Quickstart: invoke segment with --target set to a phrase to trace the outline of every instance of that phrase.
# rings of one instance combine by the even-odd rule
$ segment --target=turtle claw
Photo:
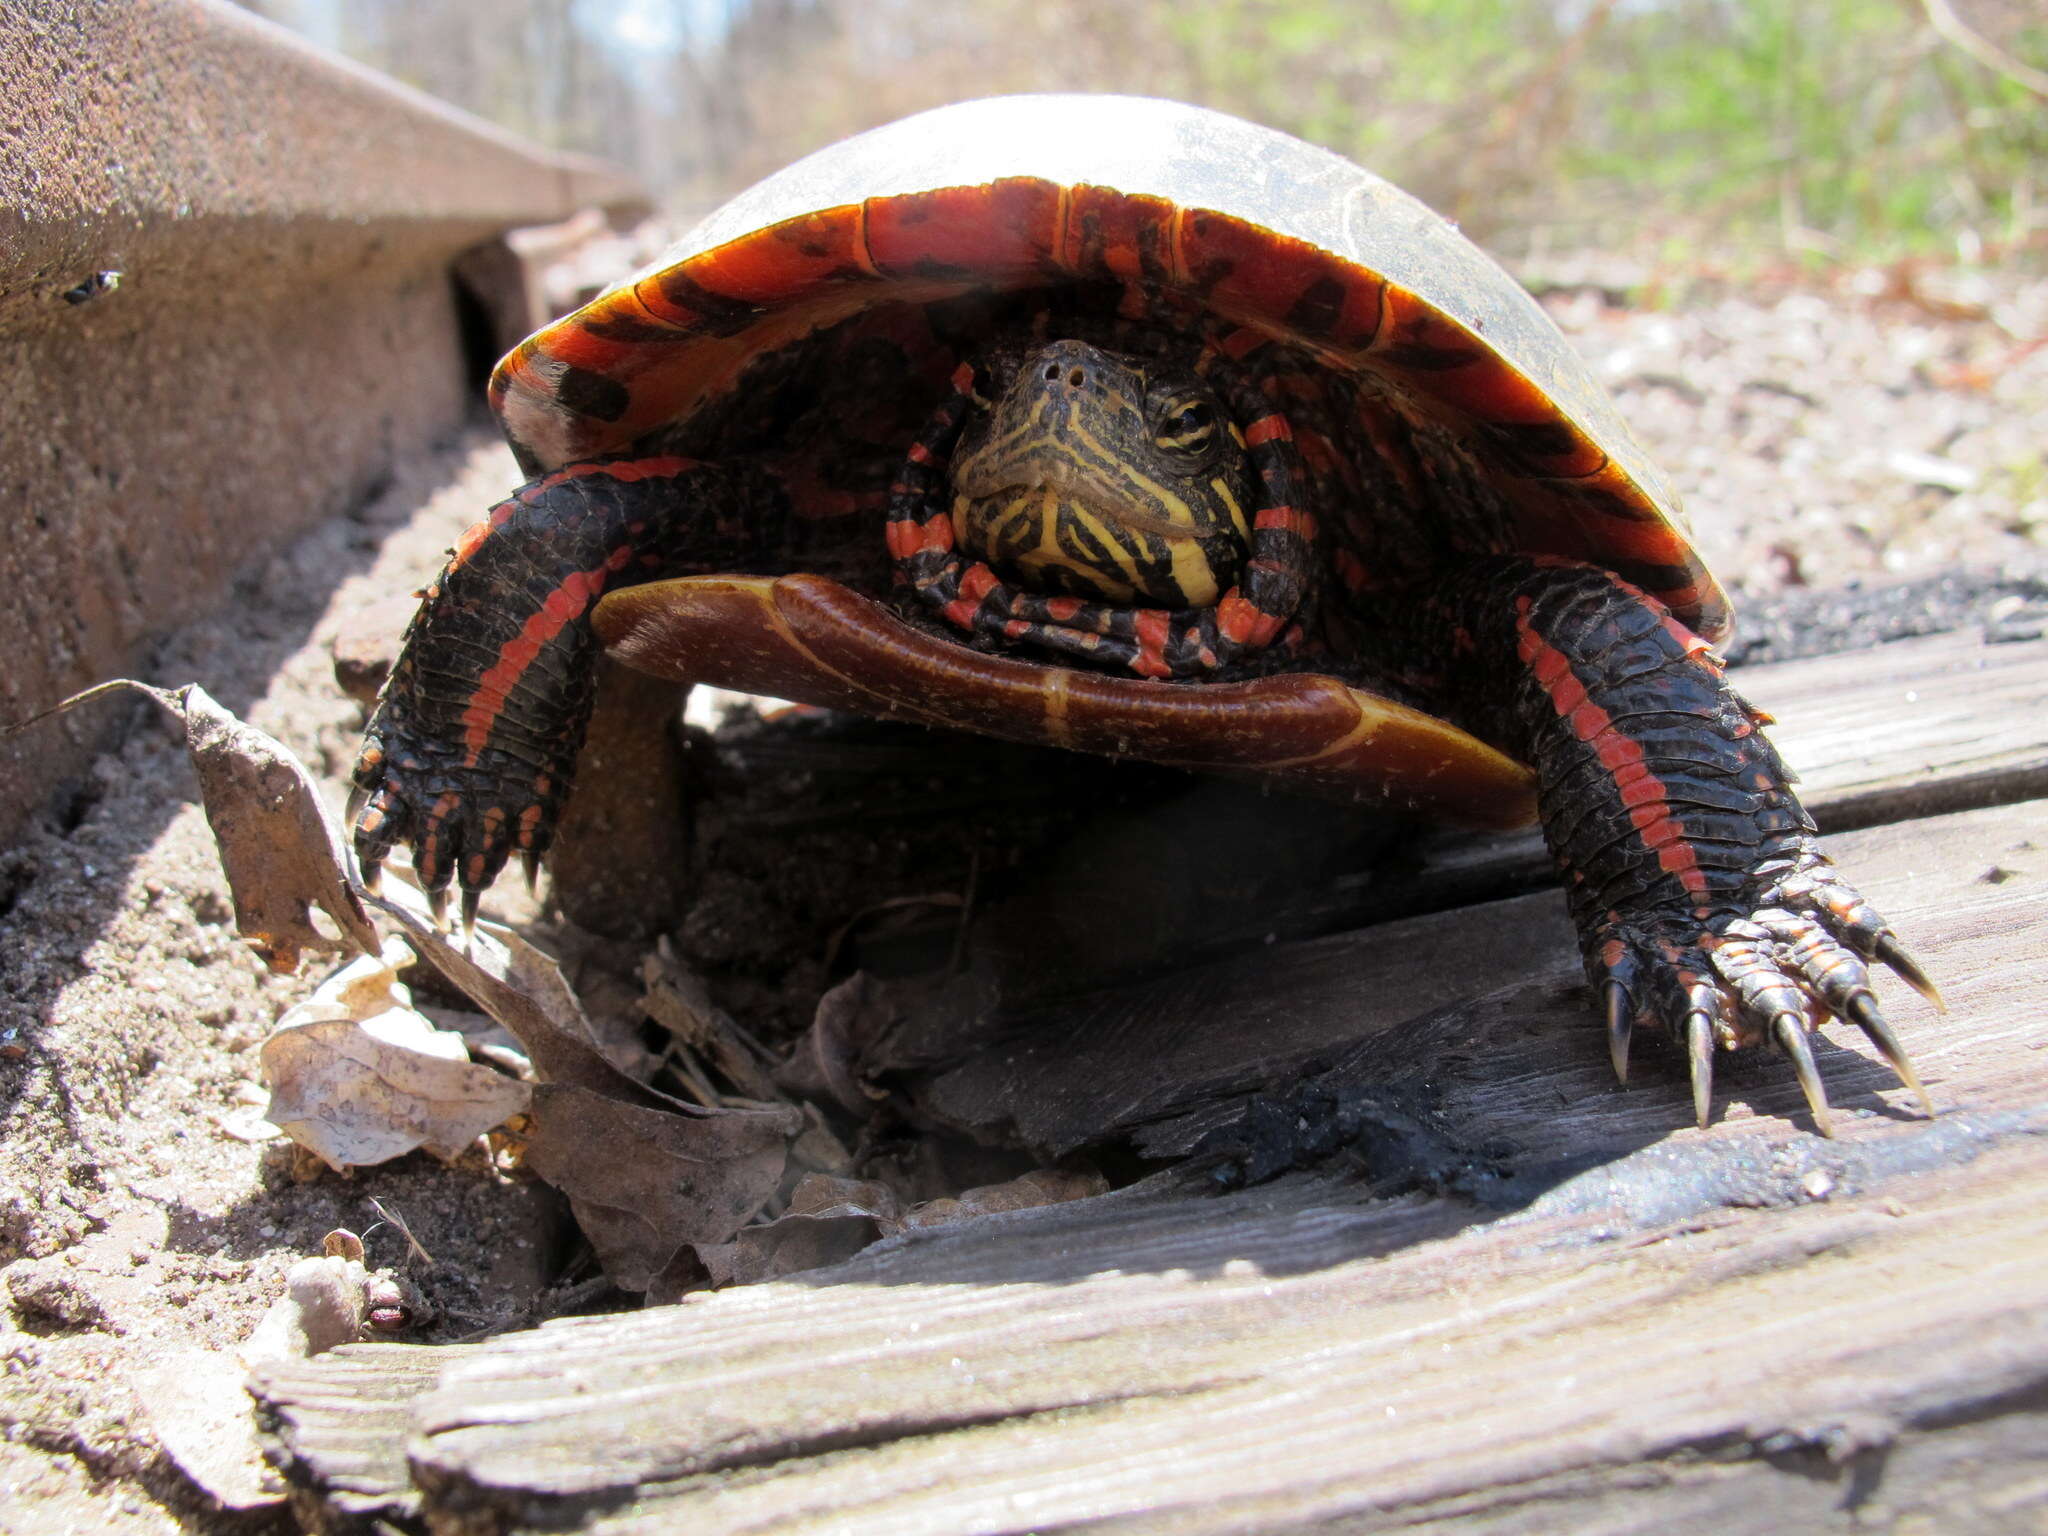
[[[343,828],[352,829],[356,827],[370,798],[370,791],[366,787],[351,783],[344,807],[342,822]],[[381,858],[373,861],[364,860],[359,853],[358,858],[363,882],[367,885],[381,868]]]
[[[379,893],[383,863],[399,836],[399,808],[391,803],[388,791],[381,789],[374,791],[358,783],[351,791],[346,804],[344,826],[352,832],[351,843],[355,854],[359,884],[364,891],[373,896]]]
[[[1688,1014],[1686,1024],[1687,1050],[1694,1110],[1698,1127],[1704,1130],[1709,1123],[1712,1097],[1714,1038],[1712,1015],[1706,1009],[1694,1009]]]
[[[1610,1060],[1618,1082],[1625,1084],[1628,1076],[1629,1053],[1634,1021],[1634,1004],[1626,986],[1617,980],[1609,979],[1606,989],[1606,1021]]]
[[[1940,991],[1888,929],[1877,936],[1871,951],[1874,958],[1882,962],[1940,1012],[1946,1013],[1948,1009]]]
[[[1778,882],[1742,903],[1729,902],[1720,912],[1653,910],[1629,917],[1616,912],[1585,938],[1589,972],[1601,995],[1610,1063],[1625,1082],[1633,1028],[1639,1015],[1668,1029],[1687,1053],[1696,1121],[1704,1128],[1710,1121],[1715,1050],[1768,1043],[1789,1059],[1819,1134],[1835,1135],[1834,1117],[1813,1051],[1812,1027],[1833,1017],[1858,1026],[1930,1119],[1935,1106],[1893,1029],[1884,1019],[1871,986],[1871,962],[1882,961],[1938,1005],[1939,995],[1878,914],[1817,853],[1796,879]]]
[[[1844,1006],[1844,1012],[1862,1031],[1918,1100],[1925,1115],[1931,1119],[1936,1115],[1933,1103],[1895,1032],[1880,1012],[1873,995],[1866,990],[1851,997]]]
[[[464,748],[442,746],[416,734],[402,718],[375,718],[355,767],[347,814],[363,889],[375,895],[381,865],[396,846],[410,848],[413,878],[428,895],[436,926],[446,933],[451,889],[461,894],[460,922],[465,934],[473,931],[477,901],[517,851],[527,866],[529,887],[567,790],[567,773],[558,765],[541,773],[507,753],[488,750],[476,756]]]
[[[1820,1135],[1832,1139],[1834,1135],[1829,1105],[1813,1054],[1803,1014],[1785,1012],[1776,1016],[1771,1023],[1772,1038],[1792,1060],[1796,1076]]]
[[[464,887],[460,894],[459,913],[460,933],[465,947],[474,940],[477,915],[482,891],[471,887]]]

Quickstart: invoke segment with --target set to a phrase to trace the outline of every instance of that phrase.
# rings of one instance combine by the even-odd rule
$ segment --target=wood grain
[[[1821,1053],[1841,1138],[1815,1137],[1785,1064],[1768,1058],[1723,1070],[1714,1125],[1693,1129],[1682,1066],[1646,1045],[1627,1089],[1614,1086],[1554,892],[1471,906],[1235,958],[1155,988],[1141,1006],[1050,1020],[934,1081],[935,1098],[1005,1115],[1048,1145],[1120,1126],[1170,1149],[1215,1133],[1228,1098],[1202,1087],[1264,1073],[1277,1099],[1307,1079],[1368,1094],[1396,1084],[1441,1139],[1440,1187],[1376,1194],[1374,1148],[1252,1190],[1202,1196],[1170,1172],[1110,1196],[903,1234],[827,1271],[625,1316],[576,1320],[457,1349],[354,1345],[263,1378],[262,1409],[304,1503],[336,1530],[379,1518],[402,1530],[985,1532],[1451,1529],[1461,1533],[1832,1530],[2041,1531],[2048,1522],[2048,1044],[2040,1003],[2048,944],[2048,800],[1875,826],[1834,839],[1834,849],[1949,993],[1946,1016],[1894,985],[1885,999],[1941,1110],[1931,1125],[1853,1030]],[[1951,718],[1952,766],[2024,767],[2038,716],[1984,724],[1974,748]],[[1870,662],[1837,676],[1847,717],[1893,724],[1849,695],[1899,686]],[[1901,774],[1897,752],[1835,753],[1844,787]]]
[[[970,1131],[1007,1132],[1054,1155],[1140,1127],[1140,1144],[1162,1155],[1185,1153],[1205,1130],[1204,1104],[1237,1105],[1248,1084],[1409,1084],[1431,1104],[1449,1136],[1473,1144],[1503,1142],[1518,1177],[1658,1140],[1691,1120],[1686,1072],[1661,1038],[1639,1040],[1631,1086],[1615,1085],[1561,900],[1542,892],[1292,945],[1277,945],[1071,1005],[986,1021],[972,1053],[919,1088],[921,1105],[936,1118]],[[2048,877],[2048,807],[2030,802],[1844,835],[1829,842],[1842,864],[1938,977],[1953,1007],[1946,1017],[1881,972],[1880,995],[1940,1103],[1950,1083],[1972,1107],[2009,1108],[2037,1089],[2038,1053],[2014,1054],[2035,1023],[2028,1001],[2042,990],[2044,877]],[[1834,1028],[1816,1050],[1833,1101],[1852,1117],[1908,1115],[1910,1100],[1854,1028]],[[1802,1097],[1784,1063],[1767,1056],[1755,1061],[1723,1058],[1715,1101],[1721,1125],[1806,1120]]]
[[[1742,669],[1729,674],[1739,691],[1776,718],[1770,736],[1798,777],[1800,798],[1825,834],[2048,794],[2048,640],[1983,645],[1972,631],[1911,639],[1859,651]],[[1406,859],[1343,879],[1282,917],[1278,926],[1291,937],[1338,931],[1417,912],[1438,910],[1554,885],[1555,873],[1538,831],[1490,837],[1446,829],[1423,832]],[[1216,943],[1244,942],[1246,935],[1222,934]]]

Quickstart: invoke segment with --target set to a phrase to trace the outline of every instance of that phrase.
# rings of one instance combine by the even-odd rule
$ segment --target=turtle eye
[[[1170,403],[1163,412],[1156,436],[1158,446],[1192,455],[1204,452],[1216,437],[1217,413],[1211,404],[1198,398],[1181,398]]]

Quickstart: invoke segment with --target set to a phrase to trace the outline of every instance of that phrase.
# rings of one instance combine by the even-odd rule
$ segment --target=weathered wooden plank
[[[1265,1529],[1341,1519],[1367,1530],[1407,1524],[1411,1515],[1485,1503],[1573,1529],[1557,1506],[1594,1503],[1593,1495],[1669,1469],[1779,1457],[1800,1467],[1715,1502],[1716,1529],[1758,1533],[1787,1529],[1783,1497],[1811,1477],[1839,1504],[1856,1477],[1875,1478],[1893,1504],[1912,1508],[1917,1490],[1884,1484],[1884,1452],[1919,1429],[1993,1412],[2004,1398],[2039,1401],[2047,1352],[2038,1214],[2019,1189],[1960,1205],[1956,1188],[1915,1191],[1944,1213],[1895,1218],[1873,1211],[1784,1213],[1767,1245],[1735,1231],[1678,1235],[1653,1248],[1610,1248],[1593,1264],[1492,1264],[1473,1275],[1473,1253],[1449,1245],[1429,1275],[1363,1263],[1316,1276],[1150,1277],[1143,1296],[1126,1276],[1020,1299],[999,1339],[987,1328],[927,1354],[911,1369],[919,1386],[993,1370],[1031,1377],[1041,1307],[1120,1337],[1130,1358],[1179,1357],[1174,1390],[1129,1392],[1131,1361],[1111,1359],[1095,1398],[1060,1415],[1009,1413],[962,1432],[901,1438],[868,1450],[763,1463],[752,1474],[645,1488],[638,1507],[593,1529],[645,1533],[696,1520],[714,1528],[912,1532],[1048,1530],[1086,1523],[1188,1531]],[[2048,1462],[2039,1445],[2022,1468],[1981,1466],[1977,1497],[2025,1496]],[[908,1359],[888,1342],[864,1389],[917,1400],[916,1386],[888,1369]],[[1857,1268],[1886,1276],[1882,1300],[1844,1281]],[[902,1328],[915,1299],[871,1295]],[[1959,1295],[1962,1276],[2004,1301],[1988,1307]],[[1897,1307],[1915,1323],[1888,1327],[1874,1315]],[[1831,1468],[1828,1445],[1853,1453]]]
[[[1742,669],[1730,675],[1743,694],[1777,719],[1769,734],[1800,777],[1800,795],[1824,832],[1835,833],[1905,819],[2048,795],[2048,640],[1982,644],[1974,631],[1904,640],[1863,650]],[[1423,833],[1408,860],[1342,878],[1277,921],[1288,937],[1338,931],[1404,914],[1440,910],[1553,884],[1556,874],[1538,832],[1501,836],[1446,831]]]
[[[1802,776],[1802,793],[1825,830],[1848,829],[1939,813],[1989,801],[1963,798],[1983,785],[2000,786],[2000,799],[2032,798],[2048,792],[2048,639],[1982,645],[1974,632],[1959,632],[1739,671],[1730,675],[1744,695],[1778,719],[1770,736]]]
[[[303,1500],[317,1505],[326,1514],[321,1529],[376,1529],[378,1520],[408,1526],[419,1516],[421,1499],[412,1483],[404,1455],[412,1402],[435,1384],[442,1370],[465,1351],[463,1345],[429,1349],[365,1344],[343,1356],[323,1356],[316,1374],[302,1374],[309,1361],[282,1361],[273,1365],[292,1413],[320,1420],[327,1431],[319,1436],[315,1455],[299,1457],[290,1438],[272,1440],[280,1450],[279,1463]],[[278,1426],[270,1403],[263,1403],[258,1424],[273,1437]]]
[[[1825,1205],[1739,1215],[1585,1249],[1549,1219],[1522,1218],[1377,1252],[1386,1219],[1315,1203],[1333,1191],[1298,1187],[1204,1211],[1182,1201],[1109,1250],[1140,1264],[1058,1284],[893,1283],[901,1266],[856,1263],[818,1287],[781,1283],[636,1317],[554,1325],[455,1361],[415,1407],[409,1451],[432,1511],[494,1511],[513,1530],[569,1525],[616,1533],[689,1528],[874,1532],[1041,1530],[1129,1516],[1176,1531],[1269,1528],[1348,1515],[1367,1529],[1490,1506],[1504,1529],[1574,1527],[1556,1514],[1717,1463],[1774,1466],[1771,1491],[1713,1496],[1718,1529],[1784,1530],[1782,1495],[1818,1479],[1838,1505],[1857,1482],[1876,1482],[1893,1508],[1912,1509],[1924,1490],[1883,1480],[1892,1445],[2048,1403],[2048,1235],[2034,1188],[2048,1167],[2038,1143]],[[2026,1464],[1977,1467],[1974,1496],[2041,1499],[2048,1445]],[[1339,1233],[1366,1240],[1341,1263],[1295,1271],[1268,1260],[1300,1226],[1341,1252]],[[1049,1235],[1018,1222],[1011,1245]],[[1159,1263],[1202,1255],[1201,1269]]]
[[[1804,1135],[1797,1091],[1779,1066],[1732,1078],[1733,1102],[1710,1131],[1692,1130],[1681,1071],[1661,1065],[1619,1093],[1569,983],[1569,936],[1555,934],[1460,1022],[1477,1032],[1461,1044],[1441,1010],[1377,1037],[1387,1057],[1435,1058],[1445,1120],[1514,1139],[1528,1203],[1510,1214],[1445,1197],[1380,1200],[1328,1173],[1211,1200],[1141,1189],[892,1240],[831,1271],[630,1317],[578,1320],[475,1347],[448,1363],[405,1416],[410,1468],[428,1511],[468,1511],[484,1528],[535,1529],[585,1519],[609,1533],[674,1529],[1029,1530],[1100,1521],[1136,1529],[1217,1530],[1334,1521],[1359,1530],[1470,1519],[1487,1531],[1634,1529],[1686,1509],[1734,1533],[1847,1520],[1850,1505],[1943,1515],[1970,1529],[2037,1518],[2048,1493],[2048,1451],[2012,1429],[2048,1403],[2048,1061],[2036,1003],[2048,940],[2048,808],[2037,802],[1852,834],[1842,852],[1943,979],[1955,1011],[1939,1018],[1909,999],[1893,1009],[1944,1112],[1933,1127],[1915,1122],[1884,1068],[1853,1042],[1825,1062],[1843,1108],[1838,1143]],[[353,1348],[271,1379],[269,1409],[303,1479],[345,1464],[360,1483],[409,1459],[363,1442],[397,1433],[388,1400],[354,1413],[346,1387],[378,1362]],[[1369,996],[1337,945],[1322,967],[1272,966],[1330,1013]],[[1499,924],[1501,910],[1423,919],[1448,933]]]
[[[1656,1141],[1691,1118],[1688,1081],[1660,1040],[1641,1041],[1631,1087],[1615,1085],[1560,899],[1543,892],[1298,944],[1273,946],[1071,1005],[990,1022],[957,1064],[920,1088],[920,1104],[935,1117],[966,1129],[1002,1130],[1053,1155],[1141,1126],[1140,1145],[1163,1156],[1184,1153],[1213,1122],[1205,1104],[1241,1114],[1246,1085],[1395,1086],[1430,1105],[1453,1142],[1509,1144],[1502,1160],[1523,1180]],[[1935,969],[1955,1009],[1944,1019],[1901,984],[1880,985],[1887,1007],[1939,1101],[1948,1082],[1964,1083],[1971,1106],[1991,1110],[2037,1101],[2039,1056],[2018,1045],[2034,1018],[2024,1000],[2041,992],[2043,886],[2048,809],[2034,802],[1842,835],[1831,844],[1861,887]],[[1853,1029],[1837,1029],[1815,1048],[1833,1099],[1848,1116],[1909,1114],[1898,1082]],[[1783,1062],[1723,1060],[1715,1102],[1724,1123],[1804,1121],[1803,1099]]]

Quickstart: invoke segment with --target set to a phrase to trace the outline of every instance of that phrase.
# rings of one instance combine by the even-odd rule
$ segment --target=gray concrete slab
[[[519,323],[524,292],[460,299],[454,273],[518,273],[516,264],[462,259],[514,227],[553,223],[594,205],[623,212],[645,204],[632,181],[600,162],[548,153],[371,72],[333,58],[221,0],[46,0],[0,8],[0,648],[0,720],[15,720],[105,676],[147,669],[154,638],[229,598],[233,581],[316,520],[359,504],[399,461],[450,435],[475,409],[485,356]],[[105,715],[56,722],[0,747],[0,847],[6,846],[101,738]]]

